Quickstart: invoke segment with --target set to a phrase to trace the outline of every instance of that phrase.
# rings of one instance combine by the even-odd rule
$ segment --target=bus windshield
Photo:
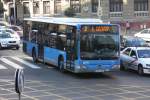
[[[105,34],[107,33],[95,32],[97,33],[81,33],[80,42],[80,55],[81,59],[86,60],[108,60],[117,59],[119,55],[119,40],[118,36],[120,35],[116,34],[110,33]]]

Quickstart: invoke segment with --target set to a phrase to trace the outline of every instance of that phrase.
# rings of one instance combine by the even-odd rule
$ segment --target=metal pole
[[[14,20],[13,18],[14,21],[15,26],[16,24],[16,0],[13,0],[14,8]]]
[[[17,99],[21,100],[21,93],[18,93],[18,97],[20,98]]]

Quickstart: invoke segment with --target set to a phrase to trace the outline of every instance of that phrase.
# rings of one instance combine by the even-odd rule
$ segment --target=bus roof
[[[73,25],[73,26],[80,25],[86,25],[91,24],[89,25],[93,24],[95,25],[96,24],[106,24],[108,23],[103,23],[103,21],[99,19],[93,18],[69,18],[65,17],[67,18],[63,17],[33,17],[31,18],[24,18],[24,20],[29,21],[35,21],[40,22],[51,23],[58,24]]]

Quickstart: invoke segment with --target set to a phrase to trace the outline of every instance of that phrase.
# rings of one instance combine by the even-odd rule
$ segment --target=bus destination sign
[[[85,25],[87,26],[82,26],[81,31],[81,32],[86,33],[93,32],[91,33],[96,32],[109,33],[113,33],[117,31],[116,28],[117,30],[116,26],[97,26],[89,25]]]

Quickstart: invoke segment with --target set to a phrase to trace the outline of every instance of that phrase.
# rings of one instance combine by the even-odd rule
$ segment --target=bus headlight
[[[120,67],[120,65],[113,65],[112,69],[119,69]]]
[[[77,64],[76,69],[80,69],[81,68],[79,64],[78,66]]]
[[[83,69],[87,69],[87,67],[86,66],[82,64],[81,66],[80,64],[80,68]]]

